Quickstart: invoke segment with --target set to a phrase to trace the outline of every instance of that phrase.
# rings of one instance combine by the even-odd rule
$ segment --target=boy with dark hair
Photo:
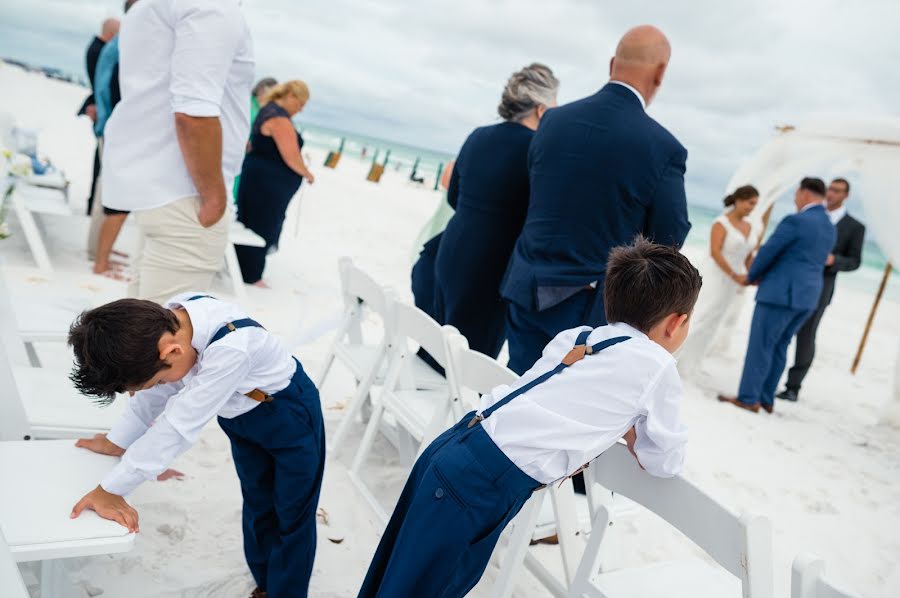
[[[117,393],[132,393],[122,417],[108,433],[77,441],[77,445],[95,452],[123,457],[101,483],[74,506],[72,518],[88,508],[137,532],[139,515],[123,498],[144,481],[155,478],[196,441],[205,425],[215,417],[229,438],[243,496],[244,551],[257,586],[254,598],[306,597],[316,548],[316,511],[324,467],[325,437],[318,392],[300,364],[277,339],[237,307],[206,295],[189,293],[173,297],[164,307],[150,301],[125,298],[83,313],[72,326],[68,337],[77,361],[71,377],[79,390],[108,404]]]
[[[570,476],[623,437],[641,466],[654,476],[669,477],[681,472],[687,435],[680,418],[681,386],[673,356],[688,334],[688,321],[701,288],[700,274],[676,248],[656,245],[638,237],[632,246],[615,248],[609,255],[604,292],[608,325],[594,329],[582,327],[561,332],[547,345],[537,363],[512,385],[502,385],[482,397],[480,407],[434,441],[419,458],[412,471],[371,564],[359,595],[363,597],[425,596],[462,597],[479,581],[501,532],[535,490]]]

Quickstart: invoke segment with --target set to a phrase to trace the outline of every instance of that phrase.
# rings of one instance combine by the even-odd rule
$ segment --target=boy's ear
[[[180,355],[183,351],[181,345],[173,340],[174,341],[161,342],[160,351],[160,360],[165,361],[170,356],[174,357]]]
[[[685,324],[689,316],[688,314],[678,314],[672,313],[667,319],[665,330],[667,337],[673,337],[677,330]]]

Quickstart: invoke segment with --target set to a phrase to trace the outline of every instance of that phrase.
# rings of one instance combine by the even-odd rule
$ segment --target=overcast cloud
[[[622,0],[618,2],[446,0],[423,2],[332,0],[326,3],[291,0],[244,0],[244,8],[254,37],[259,75],[306,79],[313,95],[303,118],[310,122],[454,153],[473,127],[498,120],[495,110],[503,84],[511,72],[534,60],[548,64],[561,80],[561,104],[595,92],[606,80],[609,57],[622,31],[646,21],[662,28],[672,41],[673,57],[664,87],[651,108],[652,114],[688,147],[688,192],[693,203],[716,204],[728,179],[740,162],[773,134],[773,125],[793,122],[814,111],[896,115],[900,100],[900,35],[900,4],[886,0],[853,2],[826,0],[799,2],[764,0],[683,2]],[[83,50],[103,18],[122,10],[119,0],[0,0],[0,55],[38,61],[76,71],[83,69]]]

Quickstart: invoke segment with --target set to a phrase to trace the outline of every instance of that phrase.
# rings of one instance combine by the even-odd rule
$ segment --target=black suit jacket
[[[865,233],[865,226],[847,213],[836,225],[836,242],[832,253],[835,257],[834,264],[825,268],[824,275],[824,283],[822,298],[827,306],[833,298],[837,273],[840,272],[857,270],[861,264]]]

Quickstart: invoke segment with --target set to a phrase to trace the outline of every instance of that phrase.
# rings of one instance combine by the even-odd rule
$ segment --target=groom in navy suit
[[[561,331],[582,325],[606,325],[603,296],[606,263],[610,248],[630,244],[638,233],[660,244],[682,245],[689,229],[684,183],[687,152],[675,137],[646,113],[646,106],[651,102],[662,83],[671,52],[667,38],[653,26],[639,26],[625,33],[610,64],[610,82],[594,95],[546,112],[529,148],[530,200],[524,227],[515,245],[500,292],[508,302],[507,323],[510,369],[521,375],[537,361],[546,345]]]
[[[792,338],[816,308],[822,289],[822,270],[835,243],[835,229],[824,207],[825,183],[819,178],[804,178],[795,194],[795,202],[798,212],[782,220],[771,237],[760,249],[747,275],[747,284],[759,284],[747,352],[738,397],[719,395],[719,400],[753,412],[758,412],[760,408],[772,414],[777,386],[785,367],[788,346]]]

